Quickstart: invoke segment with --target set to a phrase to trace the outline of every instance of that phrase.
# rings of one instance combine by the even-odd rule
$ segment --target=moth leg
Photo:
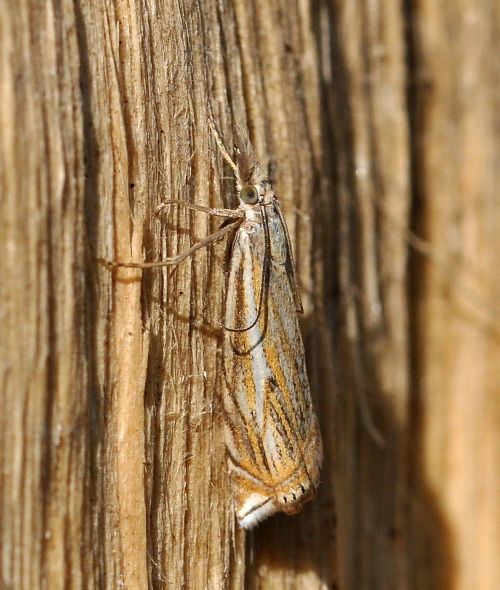
[[[236,209],[212,208],[196,204],[186,202],[179,199],[167,200],[161,203],[157,208],[154,215],[159,215],[163,209],[172,204],[176,204],[190,209],[204,212],[211,215],[229,218],[239,218],[244,216],[243,212]]]
[[[221,239],[226,234],[235,229],[235,223],[241,223],[241,218],[233,216],[233,221],[228,221],[227,225],[222,226],[220,229],[196,243],[188,249],[176,256],[159,261],[153,262],[122,262],[108,261],[102,258],[97,260],[107,268],[111,269],[120,267],[125,268],[139,268],[144,269],[166,267],[164,266],[175,265],[193,254],[198,250],[211,244]]]

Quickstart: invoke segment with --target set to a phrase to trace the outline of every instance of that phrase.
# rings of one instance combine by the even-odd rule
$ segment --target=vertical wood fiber
[[[354,3],[333,1],[322,3],[323,13],[317,23],[321,45],[322,87],[326,110],[323,117],[324,170],[330,178],[333,203],[330,216],[332,262],[327,262],[329,316],[331,321],[338,400],[329,422],[335,438],[334,454],[329,458],[333,469],[330,485],[335,491],[338,553],[337,584],[342,589],[404,589],[409,587],[407,567],[407,513],[409,374],[409,347],[407,293],[407,244],[405,232],[411,199],[409,137],[406,91],[404,16],[399,2]]]
[[[5,0],[0,3],[0,292],[2,323],[0,333],[0,587],[8,589],[202,589],[491,590],[499,578],[500,421],[498,303],[498,128],[498,22],[492,0],[461,0],[457,7],[427,0],[411,3],[326,0],[213,0],[207,1]],[[294,245],[305,310],[301,320],[312,390],[324,437],[325,461],[318,498],[295,517],[277,516],[246,535],[235,526],[226,471],[222,433],[221,321],[224,306],[224,243],[202,250],[173,270],[107,270],[96,260],[155,260],[178,253],[217,228],[220,221],[173,205],[156,218],[156,205],[169,198],[213,206],[234,206],[234,183],[209,134],[207,122],[211,115],[230,149],[233,123],[247,124],[261,160],[275,162],[275,188],[283,206]]]
[[[498,263],[500,248],[498,225],[500,217],[498,156],[500,145],[498,122],[500,77],[497,56],[500,49],[500,20],[496,3],[485,0],[481,2],[463,1],[454,6],[424,0],[416,4],[412,13],[412,68],[415,196],[413,226],[429,243],[431,250],[429,257],[415,256],[411,284],[414,290],[413,306],[414,376],[413,458],[411,507],[412,563],[415,589],[461,590],[472,588],[491,590],[499,585],[500,563],[498,559],[500,536],[500,309]]]
[[[72,2],[50,3],[4,2],[0,3],[0,193],[2,197],[0,232],[1,368],[2,398],[1,413],[0,490],[1,536],[0,585],[7,589],[39,588],[62,589],[70,577],[74,586],[80,586],[92,559],[92,552],[84,553],[90,525],[90,503],[86,486],[92,451],[89,432],[89,388],[85,332],[84,166],[81,96],[79,90],[79,61]]]

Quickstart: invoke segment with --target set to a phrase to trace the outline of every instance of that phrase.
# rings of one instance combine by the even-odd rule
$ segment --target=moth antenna
[[[269,182],[273,185],[276,181],[276,172],[277,166],[276,162],[274,158],[270,158],[268,161],[267,172]]]
[[[288,230],[287,225],[280,207],[276,204],[276,210],[280,219],[285,238],[287,253],[289,260],[289,264],[290,270],[289,277],[293,295],[296,308],[296,311],[302,315],[304,312],[300,292],[297,276],[297,274],[291,241]]]
[[[210,117],[209,122],[209,126],[212,134],[221,153],[223,157],[232,169],[234,171],[238,184],[241,185],[241,181],[240,176],[239,169],[237,165],[233,160],[226,149],[218,132],[212,119]]]

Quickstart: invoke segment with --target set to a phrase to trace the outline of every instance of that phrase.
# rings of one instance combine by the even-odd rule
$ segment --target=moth
[[[224,323],[224,389],[223,398],[225,439],[228,467],[237,519],[242,528],[249,529],[276,512],[295,514],[316,495],[322,460],[322,443],[317,418],[313,408],[306,369],[304,348],[298,321],[302,308],[290,238],[278,200],[269,181],[262,172],[247,134],[241,127],[236,129],[235,161],[231,158],[212,123],[211,130],[221,154],[234,172],[239,206],[235,209],[216,209],[174,200],[164,202],[160,207],[176,204],[226,218],[218,230],[176,257],[149,263],[113,263],[113,266],[152,268],[178,263],[199,249],[217,241],[229,233]]]

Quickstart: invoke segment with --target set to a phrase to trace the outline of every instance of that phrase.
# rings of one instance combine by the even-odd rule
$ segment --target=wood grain
[[[0,265],[2,410],[0,414],[0,586],[7,589],[126,588],[407,590],[493,590],[499,578],[500,401],[498,295],[498,91],[499,23],[492,0],[461,0],[456,6],[430,0],[413,3],[324,0],[239,0],[197,1],[7,0],[0,3]],[[216,219],[172,205],[158,218],[154,213],[161,200],[178,199],[216,207],[234,207],[233,183],[213,143],[208,126],[210,116],[231,148],[233,123],[247,125],[260,160],[275,162],[275,184],[293,240],[305,311],[301,321],[313,399],[320,418],[326,456],[318,498],[295,517],[277,516],[246,536],[236,527],[229,489],[222,433],[222,319],[224,302],[223,243],[200,251],[173,270],[105,269],[96,259],[140,261],[172,256],[218,228]]]

